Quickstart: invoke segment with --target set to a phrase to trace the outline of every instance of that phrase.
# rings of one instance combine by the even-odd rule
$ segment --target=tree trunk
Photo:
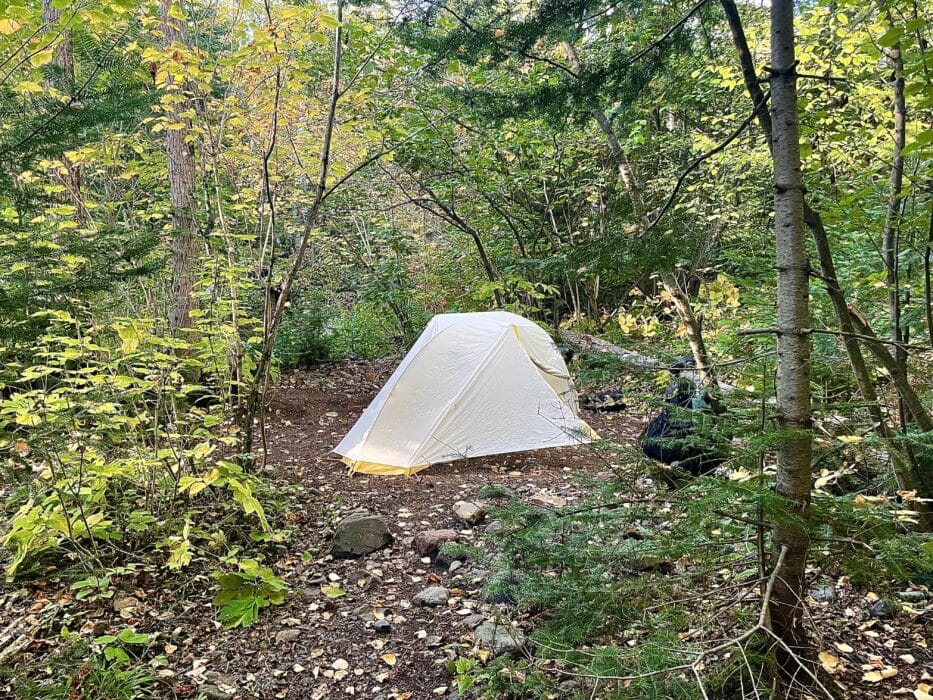
[[[894,444],[895,435],[883,411],[856,334],[855,324],[837,275],[827,234],[820,215],[804,199],[804,219],[813,237],[820,266],[820,276],[834,309],[847,353],[860,394],[865,401],[877,434],[886,442],[899,488],[906,491],[918,489],[918,495],[925,498],[933,497],[933,490],[927,490],[923,485],[922,470],[909,452],[905,453]],[[721,0],[740,62],[746,88],[754,105],[763,104],[764,96],[759,83],[741,20],[733,0]],[[768,111],[760,110],[758,115],[759,122],[770,149],[772,129],[771,117]],[[930,506],[920,505],[921,523],[926,530],[933,528],[933,517]],[[897,391],[906,391],[914,396],[914,406],[919,400],[905,380]],[[883,344],[877,343],[874,349],[884,355],[890,355]],[[931,241],[933,241],[933,218],[931,218]]]
[[[905,376],[908,362],[907,352],[901,343],[906,335],[901,328],[901,299],[899,267],[899,244],[901,200],[903,182],[904,160],[902,153],[905,143],[906,107],[904,88],[903,63],[900,44],[896,43],[888,52],[893,72],[891,84],[892,88],[894,125],[893,130],[894,151],[890,176],[890,192],[885,217],[882,239],[882,255],[885,268],[888,297],[888,308],[890,327],[889,338],[896,343],[894,355]],[[899,412],[902,426],[906,431],[907,415],[903,398],[899,402]]]
[[[717,377],[709,357],[702,331],[702,323],[695,313],[687,295],[681,288],[674,274],[666,272],[659,275],[663,287],[672,298],[673,303],[684,325],[686,333],[697,368],[697,373],[700,383],[717,386]]]
[[[777,274],[777,396],[779,424],[783,434],[778,447],[775,489],[796,512],[797,519],[778,518],[774,525],[774,543],[777,550],[786,549],[786,557],[774,588],[769,610],[773,633],[784,643],[777,651],[778,669],[783,681],[790,682],[799,674],[799,664],[810,656],[809,643],[802,623],[804,578],[810,535],[805,522],[809,508],[811,484],[811,462],[810,341],[806,330],[809,325],[809,268],[805,244],[803,192],[798,129],[793,0],[771,0],[772,123],[772,156],[774,172],[774,203]]]
[[[931,199],[930,206],[929,229],[923,257],[924,263],[924,291],[925,311],[929,343],[932,350],[933,348],[933,274],[931,274],[931,256],[933,256],[933,199]],[[933,182],[930,182],[930,191],[933,192]]]
[[[186,85],[175,83],[170,76],[167,81],[166,117],[183,126],[179,129],[166,129],[166,148],[173,231],[172,251],[173,255],[168,318],[169,328],[173,331],[191,326],[191,311],[195,308],[194,291],[199,254],[199,229],[197,215],[194,146],[186,140],[191,132],[189,118],[182,115],[189,107],[189,98],[185,95]],[[162,0],[161,7],[162,30],[164,35],[164,47],[168,52],[174,44],[187,47],[187,34],[185,21],[171,17],[173,7],[184,12],[184,0]]]

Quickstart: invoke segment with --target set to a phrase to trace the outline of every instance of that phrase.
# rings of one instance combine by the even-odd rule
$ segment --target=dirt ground
[[[350,476],[331,450],[351,426],[394,368],[395,360],[372,363],[341,363],[283,377],[268,406],[265,437],[267,474],[289,490],[287,520],[296,534],[268,561],[293,591],[283,605],[267,608],[251,628],[229,630],[222,626],[210,601],[211,580],[203,574],[173,592],[145,579],[112,600],[84,606],[70,625],[87,636],[129,625],[158,636],[168,662],[162,687],[168,697],[321,699],[356,697],[387,700],[424,700],[455,697],[455,683],[446,665],[460,647],[473,648],[471,629],[464,621],[479,612],[487,614],[497,606],[482,602],[483,572],[468,562],[453,573],[419,557],[411,548],[411,538],[423,529],[454,528],[466,543],[476,542],[484,527],[466,528],[451,513],[455,501],[474,498],[484,484],[503,484],[524,499],[535,495],[558,496],[571,503],[582,496],[575,478],[581,472],[608,479],[607,465],[586,446],[474,459],[432,467],[414,477]],[[850,680],[854,689],[866,665],[912,653],[915,661],[895,680],[863,685],[849,697],[888,698],[899,687],[916,688],[931,661],[929,616],[865,625],[866,592],[849,589],[832,602],[815,604],[811,610],[824,649],[853,646]],[[396,539],[390,547],[358,559],[334,559],[327,555],[328,533],[341,517],[357,510],[377,514],[388,523]],[[40,586],[0,593],[0,632],[17,619],[40,616],[50,606],[75,604],[69,591]],[[606,439],[633,444],[646,418],[636,410],[613,414],[587,414],[587,421]],[[425,608],[412,604],[413,596],[432,584],[448,587],[451,596],[446,605]],[[54,631],[47,631],[48,639],[37,638],[25,648],[25,660],[38,663],[54,644]],[[381,618],[391,623],[389,633],[377,633],[374,623]]]

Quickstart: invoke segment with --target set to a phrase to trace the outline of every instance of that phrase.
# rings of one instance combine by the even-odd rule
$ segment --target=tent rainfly
[[[436,315],[382,389],[334,451],[341,455],[352,472],[392,475],[410,475],[433,464],[472,457],[584,443],[598,437],[578,415],[577,396],[564,361],[548,334],[533,322],[508,312],[484,312]]]

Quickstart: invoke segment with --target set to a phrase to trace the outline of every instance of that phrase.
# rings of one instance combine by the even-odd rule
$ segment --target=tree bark
[[[902,150],[905,144],[906,108],[904,89],[903,64],[900,43],[896,43],[888,52],[893,72],[891,84],[892,90],[893,132],[894,150],[890,175],[890,192],[885,217],[882,238],[882,255],[885,268],[890,329],[889,336],[892,341],[899,343],[907,336],[902,329],[899,257],[900,219],[904,164]],[[894,355],[905,376],[908,362],[908,354],[904,345],[897,345]],[[899,402],[899,412],[902,428],[906,430],[908,416],[903,398]]]
[[[810,206],[804,199],[804,219],[813,237],[820,266],[820,276],[834,309],[844,345],[860,394],[865,401],[876,432],[886,442],[899,488],[906,491],[917,489],[920,497],[929,498],[933,492],[923,487],[922,470],[910,454],[899,449],[893,442],[895,435],[883,411],[856,333],[855,324],[837,275],[827,233],[819,213]],[[764,96],[759,84],[752,57],[737,8],[733,0],[721,0],[740,63],[746,88],[754,105],[763,104]],[[761,109],[758,113],[759,123],[771,149],[772,121],[768,111]],[[930,506],[920,505],[921,525],[928,530],[933,526],[933,517]],[[919,400],[905,379],[898,388],[899,394],[906,392],[912,396],[911,404],[915,406]],[[891,359],[887,348],[877,342],[871,349],[874,353]],[[931,241],[933,241],[933,218],[931,218]],[[861,329],[872,333],[866,323]]]
[[[924,290],[925,312],[927,326],[928,338],[931,349],[933,349],[933,273],[931,273],[931,256],[933,256],[933,200],[931,198],[928,234],[923,256],[924,264]],[[930,191],[933,192],[933,182],[930,182]]]
[[[194,147],[187,139],[191,132],[189,118],[182,115],[189,107],[190,101],[185,94],[186,86],[175,82],[169,76],[167,83],[166,117],[183,127],[179,129],[166,129],[167,174],[170,187],[173,232],[172,251],[173,255],[168,317],[169,328],[173,331],[191,326],[191,311],[195,308],[194,291],[200,249],[197,213]],[[187,32],[185,22],[171,16],[173,7],[184,12],[184,0],[162,0],[160,6],[164,49],[169,52],[175,44],[178,49],[187,48]]]
[[[811,455],[810,340],[805,330],[809,325],[809,266],[806,252],[802,178],[798,129],[793,0],[771,0],[772,126],[772,155],[774,174],[774,202],[777,273],[777,395],[779,423],[782,433],[778,449],[775,491],[786,500],[798,517],[793,519],[778,518],[774,525],[774,543],[777,550],[787,548],[782,570],[777,578],[769,608],[773,632],[785,644],[777,650],[778,669],[783,681],[790,682],[799,674],[799,664],[810,656],[810,648],[802,622],[804,578],[810,535],[805,522],[809,508],[811,485]]]

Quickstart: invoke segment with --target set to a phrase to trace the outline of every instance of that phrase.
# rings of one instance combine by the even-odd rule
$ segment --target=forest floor
[[[424,700],[457,697],[448,661],[474,648],[473,626],[505,608],[482,600],[486,572],[473,563],[440,567],[413,551],[410,540],[421,531],[443,528],[457,529],[463,542],[481,545],[485,524],[470,528],[453,515],[454,502],[474,499],[483,485],[501,484],[526,501],[548,504],[559,498],[570,504],[584,495],[576,478],[582,471],[599,478],[610,478],[606,464],[586,446],[474,459],[431,467],[415,477],[351,476],[330,450],[348,430],[394,368],[394,360],[371,363],[340,363],[283,377],[268,406],[266,435],[268,476],[282,487],[291,538],[265,559],[288,583],[291,593],[284,604],[264,609],[258,621],[247,629],[227,629],[218,622],[211,601],[212,580],[204,573],[169,588],[146,575],[127,580],[112,600],[76,601],[66,584],[42,582],[0,593],[0,632],[25,619],[33,625],[20,667],[38,669],[60,642],[59,626],[43,625],[51,610],[68,609],[69,628],[87,636],[115,633],[127,626],[156,635],[154,643],[167,659],[159,686],[167,697],[246,698],[366,698],[388,700]],[[866,614],[873,600],[851,586],[835,586],[832,599],[810,605],[822,647],[843,658],[848,671],[840,675],[858,698],[888,698],[898,688],[915,689],[933,664],[927,644],[930,637],[930,600],[925,614],[873,621]],[[381,516],[396,537],[392,545],[358,559],[335,559],[328,555],[329,533],[340,518],[357,510]],[[633,444],[645,421],[643,413],[587,414],[587,420],[604,438]],[[436,606],[418,606],[412,599],[430,585],[448,588],[447,600]],[[873,667],[898,669],[899,676],[879,683],[860,683],[863,672]],[[376,632],[377,619],[389,622],[388,632]]]

